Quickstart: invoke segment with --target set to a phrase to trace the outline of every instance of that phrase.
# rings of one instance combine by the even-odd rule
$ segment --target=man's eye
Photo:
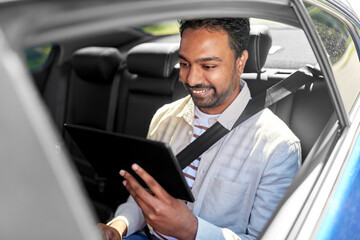
[[[180,62],[180,66],[183,67],[185,67],[189,65],[188,63]]]
[[[203,65],[203,68],[206,69],[212,69],[218,67],[215,65]]]

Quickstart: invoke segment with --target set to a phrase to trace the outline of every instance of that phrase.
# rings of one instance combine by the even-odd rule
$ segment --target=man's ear
[[[248,59],[248,51],[246,50],[245,49],[242,53],[241,57],[238,57],[236,61],[237,71],[238,71],[238,75],[241,75],[243,73],[247,59]]]

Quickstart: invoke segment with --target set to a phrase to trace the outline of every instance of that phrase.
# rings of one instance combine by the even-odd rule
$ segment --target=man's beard
[[[236,91],[235,84],[230,84],[228,88],[224,91],[219,93],[215,87],[211,85],[208,85],[200,84],[193,86],[188,85],[190,84],[185,83],[184,85],[186,89],[190,94],[193,100],[195,105],[199,108],[214,108],[219,106],[225,102],[229,100],[229,99],[233,94]],[[204,98],[200,98],[193,95],[192,90],[201,89],[205,89],[213,92],[211,95]]]

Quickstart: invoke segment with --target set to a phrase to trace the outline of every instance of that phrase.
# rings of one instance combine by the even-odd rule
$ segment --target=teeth
[[[203,90],[201,90],[195,91],[197,90],[192,90],[192,92],[196,94],[203,93],[209,90],[207,89]]]

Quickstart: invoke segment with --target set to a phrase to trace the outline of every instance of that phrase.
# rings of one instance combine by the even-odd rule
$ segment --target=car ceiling
[[[2,29],[11,44],[15,47],[24,48],[50,42],[64,43],[69,40],[90,38],[89,36],[108,34],[115,31],[121,31],[128,26],[139,26],[148,23],[177,18],[188,18],[212,16],[216,17],[233,16],[251,17],[260,18],[277,21],[297,27],[301,27],[290,1],[279,0],[275,1],[261,0],[250,1],[240,0],[235,1],[231,0],[206,0],[158,0],[156,1],[70,1],[65,3],[62,1],[32,1],[22,4],[8,4],[0,9],[0,22]]]

